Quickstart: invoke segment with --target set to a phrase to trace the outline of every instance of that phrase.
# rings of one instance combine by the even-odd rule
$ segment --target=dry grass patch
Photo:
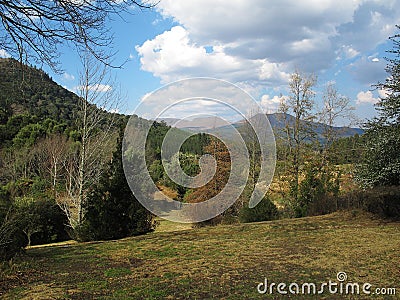
[[[60,299],[84,299],[89,298],[110,299],[266,299],[269,295],[259,295],[255,287],[266,277],[275,282],[312,282],[319,283],[335,279],[338,272],[346,272],[351,282],[369,282],[375,286],[386,287],[397,287],[400,276],[400,223],[386,222],[359,211],[334,213],[330,215],[291,220],[282,220],[252,224],[242,224],[200,228],[183,231],[161,232],[115,241],[93,244],[78,244],[65,247],[52,247],[31,249],[15,263],[15,271],[28,276],[22,276],[18,287],[9,286],[3,290],[3,296],[18,298],[41,289],[45,291],[57,291]],[[323,295],[320,299],[342,299],[331,295]],[[372,299],[396,299],[388,298],[372,297]]]

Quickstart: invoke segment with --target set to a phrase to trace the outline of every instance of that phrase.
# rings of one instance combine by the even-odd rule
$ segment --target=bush
[[[244,206],[241,210],[239,214],[239,218],[241,222],[257,222],[273,220],[277,218],[278,216],[278,212],[277,208],[274,203],[270,201],[269,197],[264,197],[260,203],[255,207],[253,208],[249,208],[248,206]]]
[[[17,221],[18,219],[15,214],[15,210],[12,209],[11,198],[10,194],[5,187],[0,187],[0,261],[5,261],[10,259],[23,249],[26,245],[26,240],[23,233],[20,229]]]
[[[53,199],[41,199],[37,200],[29,201],[17,207],[17,213],[19,225],[21,229],[25,234],[28,241],[28,245],[35,245],[63,241],[68,239],[69,237],[65,229],[65,224],[67,224],[67,219],[65,215]]]
[[[6,261],[12,259],[17,253],[21,252],[26,245],[27,245],[27,241],[22,231],[19,226],[17,217],[14,211],[9,210],[8,214],[5,217],[1,222],[0,227],[0,261]]]
[[[362,208],[369,212],[379,215],[385,218],[400,219],[400,186],[395,186],[391,187],[377,187],[369,190],[363,191],[358,194],[356,198],[356,203],[362,203]]]
[[[393,186],[389,187],[377,187],[370,189],[353,191],[337,197],[329,196],[321,198],[311,204],[310,213],[313,215],[330,213],[338,210],[355,209],[361,209],[378,215],[384,218],[400,219],[400,186]]]

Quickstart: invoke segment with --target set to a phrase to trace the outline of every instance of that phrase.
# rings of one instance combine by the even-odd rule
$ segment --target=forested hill
[[[79,141],[80,131],[79,126],[82,109],[80,99],[77,95],[53,81],[51,77],[42,70],[35,67],[25,65],[13,59],[5,58],[0,58],[0,149],[14,149],[23,147],[28,148],[32,146],[40,139],[53,134],[61,134],[73,141]],[[154,124],[151,130],[148,142],[152,152],[158,153],[162,142],[162,138],[170,127],[163,123]],[[189,152],[197,154],[202,153],[202,148],[208,140],[200,135],[189,143],[185,143],[182,148],[183,152]],[[90,106],[108,118],[112,118],[115,126],[127,121],[128,116],[109,112]],[[153,122],[133,115],[137,122]]]
[[[19,148],[23,146],[31,146],[39,139],[54,134],[59,134],[64,135],[75,141],[79,139],[79,121],[82,110],[80,98],[74,93],[70,91],[58,84],[47,74],[43,71],[34,67],[25,65],[13,59],[0,59],[0,149],[9,148],[13,146]],[[126,120],[126,116],[108,112],[97,108],[94,106],[89,106],[108,118],[121,121]],[[116,126],[119,122],[114,122]]]
[[[13,59],[6,58],[0,60],[0,124],[6,124],[10,117],[17,115],[25,114],[35,116],[41,119],[49,118],[59,122],[64,122],[71,126],[78,110],[78,96],[56,83],[42,70],[24,65]]]

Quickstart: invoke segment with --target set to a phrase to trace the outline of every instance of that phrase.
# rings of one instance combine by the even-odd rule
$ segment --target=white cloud
[[[9,58],[10,56],[10,55],[6,50],[2,49],[0,49],[0,58]]]
[[[282,101],[283,101],[288,98],[285,96],[275,96],[272,98],[270,98],[270,95],[266,94],[261,97],[260,105],[266,113],[272,113],[277,112],[278,109]]]
[[[107,92],[112,90],[112,86],[104,84],[93,84],[95,85],[91,85],[87,86],[88,90],[94,92],[101,92],[99,93]],[[78,86],[73,89],[76,91],[81,91],[86,89],[86,87],[84,86]]]
[[[385,98],[390,94],[389,91],[381,89],[379,89],[378,92],[380,98]]]
[[[256,81],[264,81],[279,84],[286,83],[289,76],[283,71],[284,67],[276,63],[272,63],[265,59],[259,59],[253,60],[239,57],[227,54],[223,46],[214,46],[207,50],[205,46],[194,43],[190,38],[188,31],[181,26],[176,26],[169,30],[157,36],[154,39],[145,41],[141,46],[136,46],[136,49],[139,54],[143,70],[148,71],[161,78],[163,82],[169,82],[187,77],[199,77],[199,76],[219,78],[235,82]]]
[[[330,59],[334,59],[334,45],[330,39],[337,36],[336,28],[342,24],[352,22],[354,12],[363,1],[359,0],[352,1],[342,0],[306,0],[302,1],[284,0],[280,1],[248,0],[225,1],[221,0],[165,0],[160,2],[158,9],[164,17],[170,17],[185,27],[190,33],[195,42],[213,45],[217,44],[224,45],[228,54],[251,59],[267,59],[272,62],[285,63],[289,62],[293,65],[311,69],[328,67]]]
[[[68,81],[72,81],[75,80],[75,76],[71,74],[65,72],[63,75],[63,78]]]
[[[356,50],[350,45],[344,45],[337,51],[338,55],[338,60],[343,58],[346,59],[351,59],[355,57],[360,54],[360,52]]]
[[[362,91],[358,93],[357,96],[356,104],[358,105],[365,104],[376,104],[379,100],[379,98],[374,98],[373,93],[370,91],[364,92]]]
[[[214,76],[237,82],[254,81],[271,87],[286,81],[288,72],[292,72],[295,67],[303,71],[316,73],[327,69],[336,63],[336,59],[352,59],[386,41],[388,36],[394,33],[396,24],[400,23],[400,0],[305,0],[301,1],[287,0],[276,1],[254,0],[237,0],[233,1],[221,0],[163,0],[156,6],[162,17],[172,19],[179,25],[136,47],[141,59],[142,69],[151,72],[165,82],[188,76]],[[369,83],[377,81],[378,72],[374,72],[368,77]],[[365,83],[365,78],[356,78]]]

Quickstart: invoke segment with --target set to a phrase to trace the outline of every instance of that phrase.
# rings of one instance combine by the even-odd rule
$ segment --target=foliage
[[[194,189],[191,193],[186,196],[186,201],[190,203],[198,203],[209,200],[218,194],[225,186],[228,181],[230,175],[231,163],[231,158],[228,150],[226,146],[217,138],[213,137],[208,145],[204,148],[204,152],[211,155],[215,158],[217,164],[215,174],[213,178],[206,184],[198,188]],[[218,216],[213,219],[197,224],[198,226],[207,225],[214,225],[220,223],[223,217],[224,216]]]
[[[216,195],[223,189],[229,178],[231,165],[229,152],[225,145],[221,141],[216,138],[212,138],[209,144],[204,149],[205,153],[212,155],[215,159],[217,163],[216,171],[214,177],[205,185],[196,189],[192,192],[188,198],[188,202],[197,203],[208,200]]]
[[[312,215],[317,215],[326,214],[342,210],[363,210],[377,215],[384,218],[388,218],[398,220],[400,219],[400,186],[380,186],[369,189],[363,190],[360,189],[351,191],[339,196],[330,196],[319,199],[313,203],[310,209]]]
[[[38,199],[28,198],[22,198],[16,200],[15,204],[16,208],[16,216],[18,219],[18,226],[25,235],[29,245],[42,244],[56,242],[65,240],[70,238],[65,230],[65,224],[68,222],[65,216],[54,200],[47,198]]]
[[[76,228],[77,240],[101,240],[116,239],[134,235],[147,233],[153,230],[155,224],[152,216],[137,200],[130,189],[124,174],[122,163],[122,145],[123,131],[121,130],[119,141],[117,145],[117,149],[114,151],[112,160],[107,169],[103,174],[98,184],[94,186],[87,198],[83,223]]]
[[[10,184],[0,188],[0,260],[6,260],[10,259],[27,245],[36,244],[41,244],[66,240],[68,236],[65,229],[66,218],[54,200],[47,198],[42,189],[38,186],[43,181],[37,180],[33,182],[29,182],[29,186],[25,186],[25,182],[21,181],[14,185]],[[13,194],[32,195],[13,198],[10,190],[13,190]]]
[[[19,228],[18,223],[18,219],[12,206],[11,195],[7,188],[1,185],[0,190],[0,261],[9,260],[22,250],[25,245],[26,247],[26,240],[24,237],[23,233]]]
[[[388,63],[386,69],[388,75],[386,81],[377,85],[377,87],[385,91],[387,95],[379,100],[377,106],[380,116],[372,120],[366,124],[367,129],[366,132],[367,143],[366,158],[358,173],[358,178],[363,186],[400,185],[400,33],[390,38],[393,43],[393,49],[388,52],[393,56],[387,59]],[[400,25],[396,27],[400,30]]]
[[[290,194],[292,206],[298,206],[299,198],[299,190],[301,169],[304,164],[304,151],[310,141],[314,138],[315,134],[311,125],[315,117],[312,111],[314,102],[314,97],[315,93],[313,89],[316,83],[316,77],[312,75],[303,74],[296,70],[291,76],[289,82],[289,87],[290,93],[289,97],[281,102],[279,109],[284,122],[283,134],[285,142],[286,150],[285,159],[288,164],[288,170],[290,174]],[[294,114],[293,118],[288,114]]]
[[[241,210],[239,216],[240,221],[243,222],[257,222],[273,220],[278,218],[278,212],[277,208],[273,202],[266,196],[262,200],[257,206],[253,208],[249,208],[249,207],[245,205]]]
[[[366,144],[366,155],[364,163],[358,167],[357,177],[363,187],[381,186],[400,185],[400,124],[394,125],[382,125],[375,123],[371,123],[366,133],[367,146]]]
[[[27,244],[27,240],[19,225],[18,219],[14,211],[10,209],[4,219],[0,221],[0,261],[6,261],[12,259],[16,254],[20,253]]]
[[[2,109],[0,124],[4,124],[8,123],[6,132],[11,132],[13,136],[23,127],[30,123],[35,123],[40,120],[51,119],[61,123],[65,122],[68,126],[72,126],[78,109],[78,96],[54,82],[45,72],[34,67],[23,66],[22,70],[20,65],[15,59],[0,59],[0,87],[2,92],[0,96],[0,105]],[[13,120],[9,118],[16,118]]]
[[[354,136],[342,138],[338,139],[331,144],[327,150],[328,161],[332,164],[340,165],[343,164],[359,164],[363,161],[365,154],[365,145],[366,139],[365,135],[361,135],[355,134]]]
[[[305,171],[305,178],[301,182],[299,188],[299,200],[294,208],[295,216],[298,217],[303,217],[310,214],[310,208],[313,204],[318,202],[322,199],[330,196],[337,197],[339,193],[340,185],[340,173],[336,169],[329,165],[324,165],[320,163],[311,162],[306,165]]]

